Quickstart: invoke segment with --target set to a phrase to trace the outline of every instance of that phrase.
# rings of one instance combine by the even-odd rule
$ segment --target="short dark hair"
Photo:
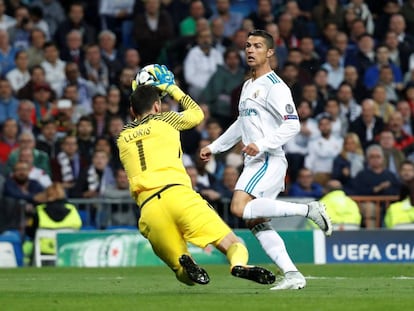
[[[248,37],[252,36],[256,36],[264,38],[266,42],[266,46],[271,49],[275,48],[274,47],[274,41],[273,36],[269,33],[263,30],[259,29],[254,29],[256,30],[253,30],[248,33]]]
[[[130,104],[132,109],[135,114],[140,115],[150,110],[151,110],[153,103],[160,100],[160,95],[159,90],[155,87],[151,85],[143,85],[137,87],[130,96]]]

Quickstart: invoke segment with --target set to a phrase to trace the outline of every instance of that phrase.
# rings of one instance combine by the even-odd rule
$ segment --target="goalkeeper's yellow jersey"
[[[117,140],[121,161],[126,171],[129,181],[130,189],[132,196],[136,199],[139,193],[156,189],[171,184],[181,184],[191,187],[191,181],[185,170],[182,160],[182,151],[180,139],[180,131],[192,128],[202,122],[204,115],[200,107],[192,100],[190,96],[186,95],[180,101],[184,110],[181,112],[167,112],[156,114],[147,115],[141,121],[133,121],[125,125]]]

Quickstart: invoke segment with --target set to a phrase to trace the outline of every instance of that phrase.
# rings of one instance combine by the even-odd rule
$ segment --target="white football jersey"
[[[241,140],[245,146],[251,143],[255,143],[258,147],[260,151],[259,156],[264,153],[279,156],[284,156],[284,152],[282,146],[299,132],[300,127],[299,120],[290,89],[275,72],[272,71],[254,80],[250,79],[245,82],[243,86],[239,103],[239,115],[237,120],[230,126],[228,130],[209,146],[212,153],[222,152],[229,149],[236,143]]]

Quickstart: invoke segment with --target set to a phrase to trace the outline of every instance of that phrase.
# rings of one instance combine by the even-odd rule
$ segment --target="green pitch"
[[[320,311],[334,310],[401,311],[414,311],[414,264],[385,264],[349,265],[300,265],[301,270],[307,279],[308,285],[305,289],[298,291],[287,291],[277,292],[269,290],[270,286],[261,285],[233,277],[229,274],[227,266],[209,265],[205,266],[212,278],[209,285],[188,287],[177,282],[172,272],[165,267],[111,268],[104,269],[68,268],[46,268],[0,269],[0,311],[23,311],[108,310],[124,311],[135,310],[149,311],[153,310],[182,311],[192,310],[225,311],[287,310]]]

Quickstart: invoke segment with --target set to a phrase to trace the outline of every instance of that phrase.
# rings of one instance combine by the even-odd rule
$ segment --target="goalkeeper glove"
[[[154,73],[155,71],[156,81],[152,84],[156,87],[162,92],[167,92],[174,100],[178,101],[182,100],[180,99],[185,96],[185,94],[175,83],[174,77],[173,73],[169,70],[167,68],[165,65],[159,65],[157,64],[156,63]]]

